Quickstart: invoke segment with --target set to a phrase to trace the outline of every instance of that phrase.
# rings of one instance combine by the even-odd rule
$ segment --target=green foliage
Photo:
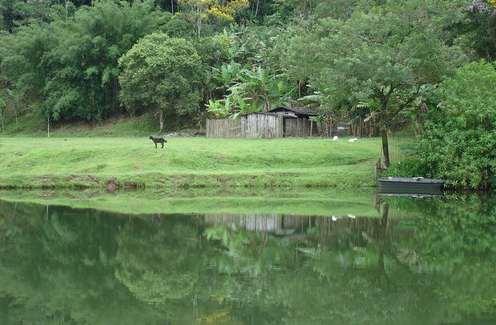
[[[4,45],[1,50],[0,67],[2,73],[16,91],[23,96],[35,98],[41,98],[48,80],[47,77],[50,72],[49,68],[46,64],[48,53],[57,46],[57,40],[53,28],[49,28],[44,25],[34,24],[19,29],[15,34],[11,34],[3,37],[2,41]]]
[[[135,46],[119,60],[122,72],[119,78],[121,87],[121,99],[129,112],[133,114],[145,111],[159,111],[174,116],[190,113],[198,108],[199,96],[199,85],[204,69],[201,59],[191,42],[181,38],[170,38],[162,33],[156,33],[147,36],[139,41]],[[161,132],[163,127],[161,123]]]
[[[80,9],[75,16],[75,23],[67,26],[61,21],[62,31],[61,39],[58,47],[50,53],[49,62],[51,67],[50,80],[47,84],[45,90],[48,95],[45,106],[57,120],[60,117],[67,119],[76,118],[91,120],[104,118],[119,110],[118,93],[118,59],[140,38],[158,27],[160,23],[161,15],[153,10],[151,3],[136,2],[132,4],[108,2],[101,2],[90,8]],[[76,32],[72,35],[64,35],[68,29]]]
[[[282,76],[274,75],[259,67],[252,70],[246,69],[235,63],[224,65],[217,71],[217,79],[225,84],[229,85],[225,99],[210,101],[208,105],[208,111],[218,117],[233,116],[254,112],[258,112],[267,111],[274,107],[287,103],[293,89]]]
[[[36,24],[21,28],[18,32],[7,37],[2,69],[15,86],[26,96],[42,100],[43,111],[54,120],[100,120],[120,111],[118,99],[118,77],[119,73],[118,60],[138,39],[156,29],[164,22],[165,16],[154,9],[152,3],[139,1],[132,4],[112,1],[98,1],[91,7],[83,7],[77,11],[71,19],[59,18],[48,25]]]
[[[68,2],[65,9],[60,5],[59,1],[53,0],[43,0],[34,2],[18,0],[0,0],[0,32],[3,28],[4,31],[13,32],[19,27],[34,22],[44,21],[45,22],[50,21],[63,13],[66,13],[73,8],[72,2]]]
[[[456,186],[473,188],[477,189],[489,187],[493,176],[496,175],[496,97],[493,90],[496,85],[496,72],[493,65],[483,62],[476,62],[465,65],[452,78],[448,79],[441,84],[438,91],[441,101],[438,107],[433,110],[430,117],[430,122],[427,126],[423,136],[420,148],[420,158],[422,163],[429,166],[432,174],[447,179]]]

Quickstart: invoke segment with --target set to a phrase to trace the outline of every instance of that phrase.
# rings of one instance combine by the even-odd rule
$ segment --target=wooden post
[[[49,139],[50,135],[50,115],[48,115],[47,120],[47,136]]]
[[[162,133],[164,128],[164,115],[162,110],[160,109],[158,113],[159,115],[159,123],[160,133]]]

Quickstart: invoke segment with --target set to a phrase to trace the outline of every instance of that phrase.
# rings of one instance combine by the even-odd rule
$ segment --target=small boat
[[[436,179],[431,179],[420,177],[415,177],[411,178],[407,177],[385,177],[379,179],[379,193],[402,194],[418,194],[441,195],[444,187],[445,181]]]

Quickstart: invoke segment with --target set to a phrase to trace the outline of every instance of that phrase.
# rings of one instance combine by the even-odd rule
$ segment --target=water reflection
[[[0,324],[9,324],[348,324],[493,324],[496,319],[496,207],[493,200],[472,197],[456,200],[431,200],[389,199],[376,202],[378,211],[376,218],[350,214],[323,217],[268,214],[129,215],[92,210],[18,203],[0,202]]]

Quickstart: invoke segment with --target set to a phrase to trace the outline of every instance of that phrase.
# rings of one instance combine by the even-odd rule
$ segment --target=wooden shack
[[[309,108],[285,107],[279,107],[272,110],[268,112],[283,117],[283,131],[284,137],[308,137],[318,135],[317,124],[312,122],[311,117],[319,115],[315,111]]]
[[[279,107],[265,113],[253,113],[242,116],[236,119],[207,119],[207,137],[214,138],[271,138],[294,137],[307,137],[318,134],[317,126],[310,121],[310,117],[318,114],[304,108],[289,108]]]

